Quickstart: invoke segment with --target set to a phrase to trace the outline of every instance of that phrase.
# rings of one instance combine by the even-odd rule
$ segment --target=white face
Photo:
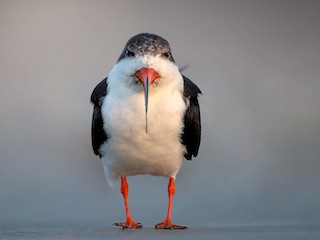
[[[118,91],[125,91],[125,89],[130,90],[136,93],[138,91],[144,91],[141,85],[137,79],[133,74],[142,68],[152,68],[158,73],[160,77],[154,81],[150,87],[150,94],[162,88],[169,88],[173,83],[174,85],[183,83],[182,77],[177,66],[172,62],[167,59],[160,56],[148,55],[143,55],[145,56],[127,57],[121,60],[115,65],[111,71],[108,76],[108,85],[109,89],[118,89]],[[180,87],[177,88],[180,89]]]

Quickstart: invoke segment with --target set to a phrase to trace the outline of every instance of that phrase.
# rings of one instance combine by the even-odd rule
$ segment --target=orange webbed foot
[[[124,229],[141,229],[142,227],[141,223],[136,222],[132,220],[128,220],[125,222],[114,223],[113,225],[122,227]]]
[[[167,220],[163,222],[155,225],[155,228],[158,229],[167,229],[165,230],[177,229],[179,230],[188,229],[188,228],[184,226],[180,226],[175,224],[172,224],[172,222]]]

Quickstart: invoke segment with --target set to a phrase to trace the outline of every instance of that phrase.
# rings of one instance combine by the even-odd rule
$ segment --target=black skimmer
[[[114,181],[121,179],[121,192],[124,198],[127,221],[114,224],[126,228],[139,228],[143,226],[131,218],[128,202],[128,187],[127,176],[147,174],[168,177],[169,181],[168,190],[169,199],[167,216],[164,222],[154,225],[158,229],[185,229],[186,227],[173,224],[171,218],[172,199],[175,193],[175,178],[182,165],[184,156],[188,161],[197,156],[201,137],[200,109],[197,97],[202,91],[190,80],[181,74],[172,56],[169,43],[161,37],[154,34],[141,33],[129,39],[117,62],[106,78],[95,87],[91,96],[91,101],[94,106],[92,124],[92,145],[95,154],[101,157],[107,181],[112,187]]]

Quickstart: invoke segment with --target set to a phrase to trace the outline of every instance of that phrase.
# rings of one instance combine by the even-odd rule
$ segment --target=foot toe
[[[160,223],[158,224],[156,224],[155,227],[157,229],[167,229],[165,230],[175,229],[179,230],[188,229],[186,226],[182,226],[174,224],[170,224]]]
[[[141,229],[142,227],[141,223],[135,222],[120,222],[118,223],[114,223],[113,225],[121,227],[124,229]]]

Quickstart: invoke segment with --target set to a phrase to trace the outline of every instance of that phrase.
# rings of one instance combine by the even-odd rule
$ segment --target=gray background
[[[199,156],[191,162],[186,161],[177,178],[177,193],[174,201],[173,218],[177,223],[189,226],[215,226],[226,224],[242,224],[316,222],[320,220],[320,45],[320,1],[292,1],[225,0],[217,1],[36,1],[0,0],[0,115],[0,226],[110,226],[117,221],[124,220],[123,200],[118,188],[112,189],[106,184],[99,158],[92,153],[90,135],[92,107],[89,102],[90,93],[97,83],[105,77],[112,67],[129,37],[141,32],[154,32],[170,41],[178,66],[191,65],[183,72],[202,89],[203,94],[200,98],[203,126],[203,136]],[[129,177],[130,191],[130,204],[133,217],[149,228],[164,219],[167,205],[167,179],[148,176]]]

